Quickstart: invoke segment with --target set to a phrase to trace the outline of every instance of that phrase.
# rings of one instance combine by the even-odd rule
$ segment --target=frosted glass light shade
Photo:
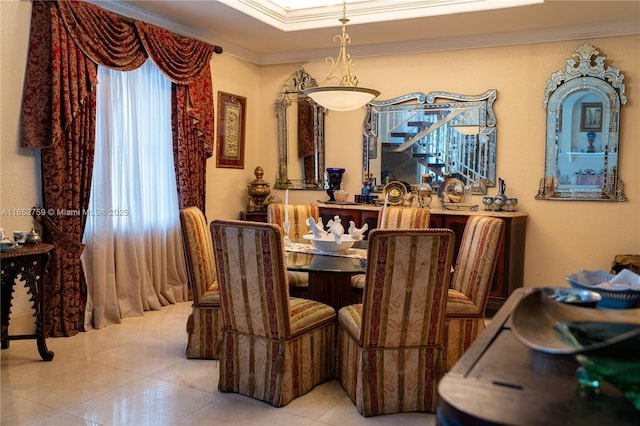
[[[322,86],[318,87],[314,87],[303,90],[303,93],[311,98],[318,104],[330,110],[339,111],[349,111],[361,108],[380,94],[377,90],[358,87],[346,86]]]

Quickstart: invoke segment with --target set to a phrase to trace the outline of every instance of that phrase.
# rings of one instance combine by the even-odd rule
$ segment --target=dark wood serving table
[[[9,348],[9,340],[36,339],[39,353],[43,360],[48,361],[53,359],[54,353],[47,349],[44,333],[45,310],[44,305],[44,281],[50,253],[55,247],[51,244],[41,243],[35,246],[23,246],[11,251],[1,253],[1,315],[1,349]],[[24,281],[30,295],[35,313],[35,334],[23,335],[9,335],[9,325],[15,280],[18,276]]]
[[[346,257],[330,255],[287,251],[287,269],[293,271],[303,271],[309,273],[309,299],[325,303],[335,308],[337,312],[340,308],[352,303],[351,276],[366,272],[366,258],[362,259],[362,254],[358,257]]]
[[[575,374],[577,363],[574,358],[566,356],[554,356],[532,352],[511,333],[510,316],[517,303],[531,289],[521,288],[516,290],[492,319],[489,325],[442,380],[439,385],[439,402],[436,416],[442,426],[457,425],[599,425],[640,425],[640,414],[620,392],[605,383],[602,384],[602,394],[592,398],[583,398],[578,395],[578,384]]]

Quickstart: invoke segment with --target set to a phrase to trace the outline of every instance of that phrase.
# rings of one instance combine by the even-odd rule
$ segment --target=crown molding
[[[640,34],[640,28],[637,21],[615,23],[617,25],[586,25],[514,32],[443,38],[439,39],[427,39],[405,42],[370,45],[349,46],[349,53],[352,58],[391,56],[443,51],[473,49],[531,44],[610,37],[634,35]],[[289,63],[299,63],[323,60],[336,54],[336,48],[288,52],[280,54],[258,55],[253,55],[252,59],[242,57],[240,52],[235,52],[231,46],[225,46],[225,53],[248,61],[258,65],[271,65]]]
[[[351,24],[362,24],[425,17],[474,12],[524,6],[544,3],[544,0],[372,0],[372,1],[348,3],[346,12]],[[335,27],[343,13],[343,4],[306,8],[294,10],[286,10],[267,0],[219,0],[217,1],[273,27],[285,32]]]
[[[545,29],[442,38],[370,45],[349,45],[349,53],[352,58],[390,56],[431,52],[495,47],[554,42],[572,40],[584,40],[596,38],[635,35],[640,34],[640,27],[637,21],[624,21],[613,24],[597,24],[566,26]],[[314,61],[323,61],[328,57],[334,57],[337,52],[335,47],[324,49],[311,49],[273,54],[261,54],[226,41],[223,37],[217,38],[211,35],[157,16],[119,1],[85,0],[115,13],[146,21],[187,37],[192,37],[209,43],[223,46],[224,54],[246,61],[252,64],[262,66],[291,63],[302,63]]]

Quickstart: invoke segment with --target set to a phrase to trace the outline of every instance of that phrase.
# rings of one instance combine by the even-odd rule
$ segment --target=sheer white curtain
[[[187,300],[187,281],[182,252],[179,215],[172,148],[171,117],[171,83],[157,68],[151,59],[140,68],[129,72],[116,71],[98,66],[97,121],[97,135],[94,167],[89,210],[83,241],[86,245],[83,258],[88,288],[85,329],[98,328],[121,322],[121,318],[143,315],[144,310],[158,309],[163,305]]]

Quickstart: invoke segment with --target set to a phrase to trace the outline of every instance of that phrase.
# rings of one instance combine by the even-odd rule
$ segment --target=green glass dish
[[[580,395],[586,397],[600,394],[600,382],[606,382],[611,384],[623,393],[627,399],[631,402],[635,409],[640,411],[640,361],[625,359],[615,359],[586,355],[577,355],[576,358],[582,367],[577,368],[576,375],[578,382]]]

